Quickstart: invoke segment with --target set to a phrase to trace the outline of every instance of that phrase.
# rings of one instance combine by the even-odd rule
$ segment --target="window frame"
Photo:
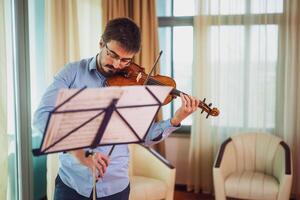
[[[14,82],[15,104],[16,119],[17,151],[18,195],[19,198],[24,199],[33,199],[33,173],[32,156],[31,149],[32,151],[31,136],[31,125],[30,80],[29,50],[28,4],[28,0],[15,0],[12,2],[13,16],[13,22],[12,26],[13,34],[13,38]]]
[[[171,39],[169,40],[173,41],[173,33],[174,27],[179,26],[194,26],[194,20],[193,16],[168,16],[164,17],[158,17],[158,24],[159,28],[162,27],[169,27],[171,30]],[[182,125],[181,128],[180,128],[173,133],[177,133],[190,134],[191,130],[191,126],[189,125]],[[171,59],[172,57],[171,64],[171,77],[174,77],[174,71],[173,52],[173,42],[171,42]],[[173,117],[174,109],[174,105],[172,101],[171,103],[171,117]],[[173,2],[172,4],[172,15],[173,13]]]

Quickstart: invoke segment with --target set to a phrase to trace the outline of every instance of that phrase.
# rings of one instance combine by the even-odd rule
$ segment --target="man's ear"
[[[103,40],[101,39],[99,43],[99,47],[102,48],[106,45],[105,44]]]

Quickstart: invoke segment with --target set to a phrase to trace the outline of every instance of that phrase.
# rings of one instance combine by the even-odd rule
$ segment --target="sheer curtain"
[[[101,0],[82,1],[78,0],[75,1],[71,0],[60,1],[62,0],[46,0],[45,7],[46,17],[45,21],[46,33],[46,65],[48,70],[48,79],[52,80],[53,75],[57,73],[65,64],[71,61],[75,61],[83,58],[95,56],[99,49],[99,42],[101,34]]]
[[[8,173],[8,147],[7,124],[7,78],[6,80],[7,75],[7,71],[6,66],[7,68],[6,59],[6,50],[5,29],[6,31],[5,24],[4,0],[0,0],[0,41],[1,39],[0,48],[0,152],[1,150],[0,159],[0,166],[1,170],[0,175],[1,179],[0,184],[0,199],[7,199],[7,193]]]
[[[278,85],[278,94],[277,96],[278,102],[275,106],[279,109],[276,114],[276,133],[286,141],[292,149],[293,155],[293,168],[294,172],[292,193],[296,195],[298,200],[300,197],[300,159],[299,155],[300,151],[300,79],[299,81],[300,73],[300,43],[299,39],[300,35],[300,2],[296,0],[286,0],[284,7],[284,17],[281,23],[280,30],[282,34],[279,43],[279,64],[280,69],[279,72],[282,76]]]
[[[295,0],[212,0],[198,0],[196,8],[198,13],[194,18],[194,36],[195,40],[193,73],[195,77],[193,81],[193,95],[200,97],[207,97],[220,111],[220,117],[206,119],[198,113],[194,116],[192,129],[189,158],[188,190],[212,192],[213,188],[212,179],[212,168],[214,159],[220,145],[225,139],[234,134],[249,131],[263,131],[281,136],[290,146],[295,154],[300,151],[299,106],[299,70],[299,43],[297,34],[299,38],[299,3]],[[295,189],[299,187],[299,175],[294,174]],[[299,159],[294,155],[294,169],[299,168]]]

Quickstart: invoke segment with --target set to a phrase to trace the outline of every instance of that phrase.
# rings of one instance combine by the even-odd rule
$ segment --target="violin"
[[[172,78],[165,76],[159,75],[149,76],[145,73],[145,69],[142,67],[134,63],[131,63],[130,65],[126,67],[121,70],[118,70],[115,75],[112,76],[107,78],[107,85],[110,86],[121,86],[144,85],[152,85],[169,86],[173,87],[173,88],[163,103],[163,106],[167,104],[182,93],[185,94],[185,93],[180,91],[176,89],[176,83]],[[207,118],[211,115],[212,116],[218,116],[220,111],[216,108],[211,108],[212,104],[211,103],[207,105],[205,102],[206,99],[204,97],[203,101],[200,100],[198,107],[202,109],[201,113],[206,112],[207,114],[206,118]]]

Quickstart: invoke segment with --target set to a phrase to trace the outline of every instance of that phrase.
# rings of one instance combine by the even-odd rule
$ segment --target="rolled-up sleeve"
[[[145,140],[145,141],[144,145],[149,146],[160,142],[166,138],[173,132],[181,127],[181,125],[177,126],[172,126],[172,125],[169,118],[168,120],[164,120],[159,122],[153,123]]]

